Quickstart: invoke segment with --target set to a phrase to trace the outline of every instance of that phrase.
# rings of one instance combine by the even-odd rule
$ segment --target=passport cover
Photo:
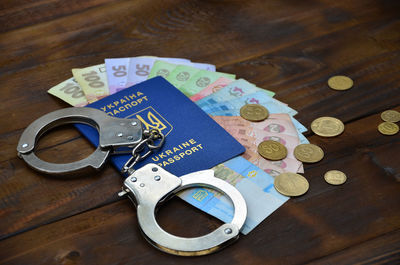
[[[195,171],[208,169],[244,152],[245,148],[180,91],[162,77],[155,77],[97,101],[86,106],[102,110],[111,116],[125,118],[137,118],[142,122],[143,128],[148,129],[157,128],[166,136],[164,145],[161,149],[157,150],[149,157],[135,165],[136,169],[148,163],[156,163],[174,175],[181,176]],[[75,124],[79,131],[94,145],[98,146],[98,131],[89,125]],[[111,155],[111,161],[119,171],[131,155]]]

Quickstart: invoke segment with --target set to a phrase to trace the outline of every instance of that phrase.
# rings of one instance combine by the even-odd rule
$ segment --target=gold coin
[[[277,191],[282,194],[286,196],[298,196],[302,195],[307,192],[309,188],[309,184],[306,178],[298,174],[293,173],[289,172],[285,172],[275,177],[274,182],[274,186]]]
[[[328,86],[333,89],[336,90],[346,90],[350,89],[353,85],[353,80],[346,76],[334,76],[328,79]]]
[[[295,147],[294,151],[294,155],[296,159],[302,162],[309,163],[315,163],[320,161],[324,157],[324,153],[322,149],[318,146],[313,144],[302,144]]]
[[[344,131],[344,124],[338,119],[331,117],[322,117],[315,119],[311,124],[311,128],[314,133],[320,136],[325,137],[332,137],[336,136],[340,134]]]
[[[240,110],[240,114],[244,119],[257,122],[258,121],[262,121],[268,118],[269,114],[268,110],[263,106],[258,104],[245,104]]]
[[[346,182],[347,178],[345,174],[343,172],[336,170],[331,170],[327,172],[326,172],[324,176],[325,181],[330,184],[333,185],[340,185]]]
[[[287,155],[287,150],[285,146],[278,142],[271,140],[261,142],[258,146],[258,153],[263,157],[270,160],[279,160],[284,159]]]
[[[398,111],[394,110],[389,110],[382,112],[381,117],[383,121],[396,123],[396,122],[400,121],[400,113]]]
[[[390,122],[384,122],[380,124],[379,123],[378,130],[379,132],[385,135],[392,135],[396,134],[399,130],[399,126],[397,124]]]

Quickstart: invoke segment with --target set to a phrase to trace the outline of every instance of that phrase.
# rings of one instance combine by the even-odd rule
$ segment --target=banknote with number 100
[[[104,64],[100,64],[98,65],[91,66],[84,68],[76,68],[72,69],[73,76],[82,89],[88,102],[91,103],[96,101],[109,95],[108,83],[107,78],[106,69]]]
[[[88,103],[80,85],[76,82],[74,78],[70,78],[54,86],[50,89],[49,88],[48,93],[53,95],[61,99],[71,105],[77,107],[82,107],[87,105]]]

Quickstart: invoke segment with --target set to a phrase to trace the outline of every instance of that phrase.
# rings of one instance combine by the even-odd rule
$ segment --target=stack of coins
[[[384,111],[381,115],[381,117],[384,122],[378,125],[378,130],[381,134],[386,135],[394,135],[398,133],[399,131],[399,127],[396,123],[400,121],[400,113],[394,110],[386,110],[388,111]]]

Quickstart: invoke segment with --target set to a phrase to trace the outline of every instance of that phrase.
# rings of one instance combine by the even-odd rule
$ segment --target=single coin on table
[[[350,78],[346,76],[338,75],[340,76],[334,76],[328,79],[328,85],[331,89],[338,90],[346,90],[350,89],[353,85],[353,80]]]
[[[397,124],[390,122],[384,122],[380,124],[379,123],[378,130],[379,132],[385,135],[393,135],[399,132],[399,126]]]
[[[400,112],[399,112],[395,110],[387,110],[381,113],[381,117],[383,121],[396,123],[396,122],[400,121]]]
[[[344,130],[344,126],[343,122],[336,118],[330,117],[322,117],[315,119],[311,124],[311,130],[316,134],[323,137],[333,137],[341,134]]]
[[[330,184],[333,185],[340,185],[346,182],[347,178],[345,174],[343,172],[336,170],[331,170],[327,172],[326,172],[324,176],[325,181]]]
[[[262,121],[268,118],[269,114],[268,110],[263,106],[258,104],[245,104],[240,110],[240,116],[245,119],[250,121],[259,122],[257,121]]]
[[[271,140],[261,142],[258,146],[258,153],[264,158],[270,160],[279,160],[284,159],[287,155],[287,150],[285,146],[278,142]]]
[[[299,144],[294,150],[294,155],[296,159],[302,162],[309,163],[315,163],[320,161],[324,157],[324,153],[322,149],[318,146],[313,144]]]
[[[298,196],[302,195],[307,192],[309,188],[309,184],[306,178],[298,174],[293,173],[289,172],[285,172],[275,177],[274,182],[274,186],[277,191],[282,194],[286,196]]]

